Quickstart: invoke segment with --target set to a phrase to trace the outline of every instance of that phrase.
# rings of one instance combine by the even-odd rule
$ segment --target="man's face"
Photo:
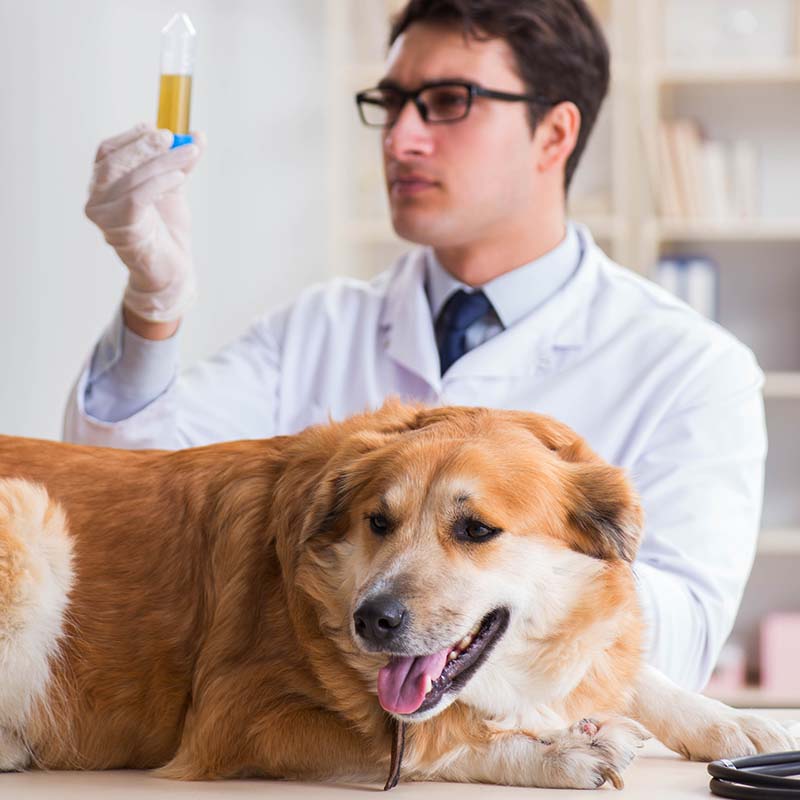
[[[384,169],[393,225],[398,235],[407,240],[436,247],[464,247],[473,242],[501,237],[536,216],[537,184],[541,180],[536,163],[539,140],[531,134],[525,102],[508,102],[476,97],[467,118],[450,124],[425,124],[413,102],[407,103],[394,125],[383,132]],[[519,94],[526,94],[526,87],[516,72],[512,51],[503,39],[480,41],[465,38],[460,31],[424,23],[414,23],[397,40],[390,51],[384,81],[411,91],[430,81],[460,80],[478,84],[485,88]]]

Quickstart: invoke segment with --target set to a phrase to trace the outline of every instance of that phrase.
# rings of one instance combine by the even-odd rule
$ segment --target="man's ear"
[[[581,114],[577,105],[570,101],[563,101],[550,109],[537,127],[534,136],[539,137],[540,145],[538,164],[539,171],[546,172],[557,166],[563,174],[566,164],[576,146],[581,126]]]
[[[563,462],[567,502],[567,541],[573,549],[601,559],[633,561],[642,536],[643,515],[638,497],[624,470],[609,464],[592,450],[583,438],[567,425],[549,416],[527,412],[505,412],[528,430]]]

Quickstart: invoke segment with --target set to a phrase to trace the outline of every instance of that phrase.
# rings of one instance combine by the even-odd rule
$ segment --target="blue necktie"
[[[462,290],[457,290],[447,301],[441,311],[437,323],[437,340],[440,354],[441,374],[444,375],[448,368],[466,352],[466,333],[468,328],[486,314],[491,308],[490,302],[482,291],[468,293]]]

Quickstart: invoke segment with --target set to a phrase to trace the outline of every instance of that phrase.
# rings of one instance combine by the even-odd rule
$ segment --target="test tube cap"
[[[175,14],[164,27],[161,32],[162,43],[161,50],[161,73],[191,75],[193,71],[195,50],[196,32],[191,20],[186,13],[181,12]]]
[[[171,149],[187,144],[193,143],[194,140],[192,134],[173,134],[173,142],[170,148]]]

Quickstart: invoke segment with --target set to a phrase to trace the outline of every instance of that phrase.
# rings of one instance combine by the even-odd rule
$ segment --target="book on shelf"
[[[703,315],[712,320],[718,320],[718,267],[711,259],[700,256],[687,256],[685,257],[665,257],[659,260],[656,271],[656,279],[659,284]]]
[[[682,199],[680,195],[681,189],[678,182],[677,172],[673,165],[676,163],[676,156],[671,152],[674,145],[673,139],[668,134],[666,125],[660,124],[658,131],[658,168],[655,172],[654,178],[657,183],[660,209],[662,216],[670,218],[676,218],[684,216]]]
[[[703,196],[705,189],[702,178],[701,135],[698,126],[694,121],[680,119],[669,122],[667,134],[671,139],[673,144],[669,151],[674,159],[673,163],[666,166],[674,171],[679,188],[679,197],[683,215],[693,219],[705,216],[705,200]]]
[[[759,176],[758,171],[758,158],[754,147],[751,143],[744,141],[736,141],[732,147],[731,156],[732,167],[731,172],[732,183],[731,194],[735,204],[734,209],[734,215],[741,219],[751,219],[757,216],[757,200]]]
[[[652,172],[656,179],[655,196],[661,216],[669,219],[692,220],[709,220],[719,222],[754,219],[758,214],[759,163],[757,149],[751,141],[739,140],[729,143],[704,137],[699,124],[690,118],[659,121],[657,146],[655,150],[657,162]]]

